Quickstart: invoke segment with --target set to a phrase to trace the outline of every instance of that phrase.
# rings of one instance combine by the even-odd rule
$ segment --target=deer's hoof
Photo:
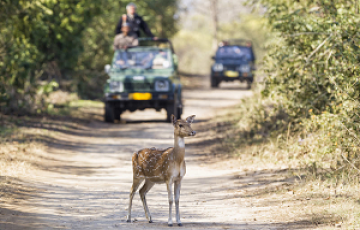
[[[169,227],[172,227],[174,225],[172,224],[168,224]]]
[[[131,220],[128,219],[126,222],[131,223]]]
[[[178,223],[179,228],[180,227],[184,225],[182,223]]]
[[[150,219],[149,223],[153,223],[152,219],[151,221]]]

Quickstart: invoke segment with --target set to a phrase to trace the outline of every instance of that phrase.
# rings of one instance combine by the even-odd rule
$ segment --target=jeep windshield
[[[216,59],[242,59],[246,58],[247,60],[251,60],[252,58],[252,53],[251,48],[247,47],[239,46],[225,46],[218,48],[218,49],[216,53]]]
[[[163,49],[156,49],[152,48],[146,49],[140,47],[138,48],[132,48],[125,50],[116,50],[115,56],[113,64],[113,68],[120,69],[168,69],[172,67],[172,58],[169,50]]]

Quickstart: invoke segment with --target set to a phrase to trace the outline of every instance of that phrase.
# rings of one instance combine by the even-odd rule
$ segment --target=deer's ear
[[[191,115],[193,116],[190,116],[186,118],[186,122],[191,124],[194,120],[195,116],[196,115]]]
[[[171,118],[173,125],[175,125],[177,120],[176,119],[174,115],[172,114]]]

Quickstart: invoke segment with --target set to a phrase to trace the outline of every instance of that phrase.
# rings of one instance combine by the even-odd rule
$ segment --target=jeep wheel
[[[252,82],[248,81],[247,84],[247,85],[246,89],[250,90],[252,85]]]
[[[114,123],[115,117],[114,108],[110,103],[106,102],[105,105],[105,111],[104,118],[105,122],[112,123]]]
[[[177,117],[175,118],[180,119],[181,119],[182,112],[182,108],[177,108]]]
[[[169,122],[171,122],[171,117],[172,113],[174,115],[176,119],[181,119],[182,109],[181,107],[180,109],[178,105],[175,106],[175,102],[174,104],[168,105],[166,110],[167,112],[167,117],[166,121]]]
[[[114,118],[115,120],[119,120],[120,121],[121,120],[121,116],[122,110],[120,108],[116,108],[115,110],[114,108]]]
[[[211,78],[211,87],[213,88],[217,88],[220,82],[216,79],[212,77]]]
[[[168,105],[166,109],[167,115],[166,121],[169,122],[171,122],[171,117],[173,113],[174,115],[175,110],[174,112],[174,104],[170,104],[172,105]]]

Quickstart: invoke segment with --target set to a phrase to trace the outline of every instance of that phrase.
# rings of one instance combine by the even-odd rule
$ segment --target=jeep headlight
[[[170,88],[169,81],[165,80],[157,80],[155,83],[155,90],[161,92],[165,92],[169,91]]]
[[[123,92],[124,88],[124,86],[122,82],[116,81],[111,81],[109,84],[110,93],[111,92]]]
[[[215,63],[213,66],[213,70],[217,72],[219,72],[223,71],[224,67],[223,68],[223,64],[219,63]]]
[[[250,71],[250,65],[246,64],[247,65],[242,65],[239,67],[239,71],[243,73],[249,73]]]

